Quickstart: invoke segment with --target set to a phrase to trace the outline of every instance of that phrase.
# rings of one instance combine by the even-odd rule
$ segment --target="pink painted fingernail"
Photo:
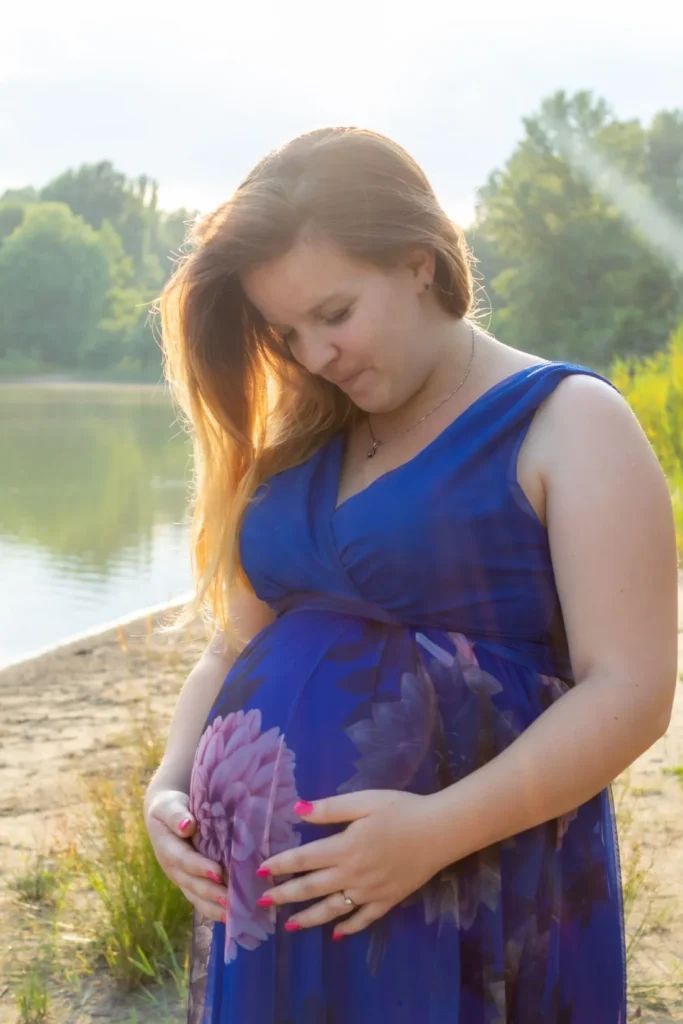
[[[256,872],[256,876],[264,878],[265,877],[270,877],[270,872],[268,868],[264,867],[260,867]]]
[[[211,871],[207,871],[207,877],[212,880],[219,884],[223,884],[221,878],[215,873]]]
[[[257,905],[263,908],[267,908],[273,905],[273,899],[269,896],[263,896],[257,900]]]
[[[294,812],[299,815],[304,816],[309,814],[313,812],[314,808],[313,804],[307,801],[298,801],[294,806]]]
[[[336,941],[340,940],[345,937],[344,933],[338,932],[333,932],[332,938],[335,942]]]
[[[223,914],[221,918],[222,923],[226,923],[227,921],[227,912]]]
[[[301,925],[294,921],[287,921],[284,927],[286,931],[291,932],[297,931],[301,929]]]
[[[221,904],[227,911],[228,904],[226,899],[222,897],[219,897],[218,900],[219,904]]]
[[[184,831],[190,826],[191,822],[191,818],[187,818],[180,822],[179,827],[181,831]]]

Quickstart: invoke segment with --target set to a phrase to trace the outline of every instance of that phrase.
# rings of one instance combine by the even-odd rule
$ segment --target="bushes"
[[[643,359],[617,359],[612,366],[611,379],[631,406],[656,453],[669,482],[674,510],[679,548],[683,547],[683,322],[672,335],[665,350]]]

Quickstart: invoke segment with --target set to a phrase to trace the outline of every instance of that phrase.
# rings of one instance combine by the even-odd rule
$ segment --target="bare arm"
[[[623,399],[602,382],[572,376],[562,383],[543,410],[544,466],[550,546],[557,585],[565,621],[576,685],[553,704],[512,744],[489,763],[434,797],[436,835],[441,843],[443,864],[570,811],[593,797],[665,733],[669,723],[677,676],[677,560],[672,510],[666,482],[645,435]]]
[[[189,674],[179,695],[170,727],[166,748],[161,763],[148,787],[145,803],[147,805],[157,789],[168,788],[188,792],[193,761],[205,722],[221,686],[237,655],[235,650],[225,649],[224,636],[217,630],[199,660]],[[269,606],[252,595],[243,591],[234,600],[233,606],[241,633],[248,642],[276,617]]]

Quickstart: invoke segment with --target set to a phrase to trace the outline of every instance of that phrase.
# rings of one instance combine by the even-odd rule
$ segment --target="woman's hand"
[[[319,902],[290,918],[285,927],[291,931],[324,924],[350,912],[339,891],[343,890],[360,907],[334,930],[334,938],[358,932],[382,916],[429,880],[445,865],[437,861],[435,831],[439,826],[430,797],[394,790],[367,790],[296,805],[296,810],[309,822],[320,824],[352,822],[344,831],[284,852],[265,860],[257,874],[276,876],[307,872],[302,876],[286,881],[269,889],[258,903],[262,906],[280,905],[323,897]]]
[[[189,812],[189,797],[187,793],[172,789],[161,788],[156,790],[146,803],[144,814],[146,827],[156,857],[164,873],[184,894],[203,916],[216,921],[225,921],[225,911],[227,907],[227,889],[221,879],[222,870],[221,866],[199,854],[187,840],[194,832],[197,823]],[[184,830],[180,826],[185,820],[191,822]]]

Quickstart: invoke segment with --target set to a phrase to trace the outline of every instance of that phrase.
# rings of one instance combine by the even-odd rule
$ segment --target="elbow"
[[[657,709],[657,713],[654,720],[655,736],[653,742],[666,734],[671,724],[674,704],[678,679],[678,671],[676,666],[676,672],[668,679],[666,684],[663,688],[664,696]]]
[[[678,683],[678,652],[676,643],[676,650],[672,652],[661,672],[650,681],[649,688],[652,701],[649,713],[647,717],[651,724],[651,729],[654,734],[652,739],[653,743],[664,736],[667,732],[671,724]]]
[[[656,721],[656,730],[655,741],[663,737],[667,732],[670,726],[672,717],[672,705],[670,704],[659,716]]]
[[[639,753],[635,756],[640,756],[648,750],[668,732],[672,720],[673,694],[670,699],[664,698],[652,703],[648,706],[641,707],[634,721],[634,734]]]

